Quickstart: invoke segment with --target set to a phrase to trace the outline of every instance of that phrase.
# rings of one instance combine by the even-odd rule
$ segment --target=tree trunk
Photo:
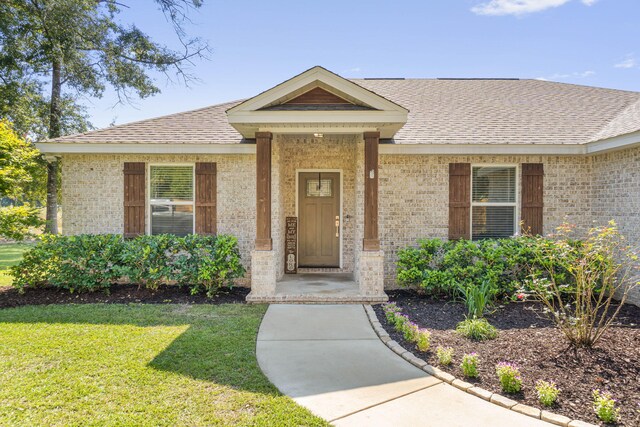
[[[52,88],[50,106],[49,127],[48,138],[56,138],[61,136],[61,110],[60,106],[61,100],[61,71],[62,65],[60,59],[55,59],[52,65]],[[48,160],[47,175],[47,195],[46,220],[45,233],[58,234],[57,209],[57,186],[58,160],[56,158]]]

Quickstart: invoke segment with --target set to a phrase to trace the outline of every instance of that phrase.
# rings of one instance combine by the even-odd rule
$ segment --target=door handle
[[[339,237],[339,232],[340,220],[339,216],[336,216],[335,219],[336,233],[336,237]]]

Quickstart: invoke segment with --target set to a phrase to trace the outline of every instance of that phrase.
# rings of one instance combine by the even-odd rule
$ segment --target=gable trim
[[[366,89],[361,86],[325,69],[319,66],[316,66],[308,70],[227,110],[227,115],[230,117],[236,113],[242,111],[255,111],[267,106],[286,96],[290,93],[300,88],[318,81],[322,82],[338,91],[345,93],[378,110],[388,110],[403,111],[408,114],[408,109]]]

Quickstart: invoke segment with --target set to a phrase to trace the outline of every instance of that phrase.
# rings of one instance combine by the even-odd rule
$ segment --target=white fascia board
[[[598,141],[593,141],[586,144],[587,153],[592,154],[621,149],[629,148],[640,145],[640,131]]]
[[[557,145],[547,144],[543,145],[537,144],[520,145],[492,144],[381,144],[379,147],[379,154],[403,154],[416,155],[420,154],[441,155],[582,155],[586,154],[586,150],[584,146],[575,144],[569,145],[555,144]]]
[[[365,111],[248,111],[238,112],[228,117],[230,124],[249,124],[276,123],[280,124],[293,123],[400,123],[404,124],[407,120],[407,113],[402,111],[389,111],[367,110]]]
[[[44,154],[80,154],[84,153],[105,154],[255,154],[256,151],[255,144],[178,144],[156,143],[140,143],[136,144],[128,143],[36,143],[36,147]]]
[[[239,113],[258,110],[299,89],[316,81],[320,81],[370,106],[379,110],[387,110],[408,112],[408,110],[352,82],[326,70],[320,67],[315,67],[262,93],[228,110],[227,114],[230,119]]]

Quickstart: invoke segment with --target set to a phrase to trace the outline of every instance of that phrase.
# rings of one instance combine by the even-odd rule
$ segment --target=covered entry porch
[[[384,254],[381,249],[378,222],[378,149],[381,138],[391,138],[406,122],[408,110],[320,67],[315,67],[298,76],[226,111],[229,121],[246,139],[256,140],[256,225],[255,246],[251,254],[251,292],[247,300],[253,302],[381,302],[387,299],[384,289]]]

